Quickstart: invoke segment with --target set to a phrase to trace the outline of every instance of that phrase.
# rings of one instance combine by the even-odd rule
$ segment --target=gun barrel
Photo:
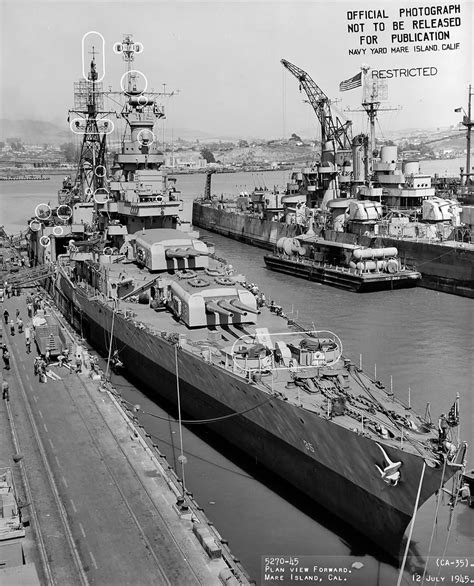
[[[165,253],[166,258],[170,259],[171,258],[188,258],[189,254],[185,249],[181,248],[177,248],[173,249],[167,249]]]
[[[259,311],[254,309],[251,307],[246,305],[239,300],[235,299],[234,299],[230,301],[230,303],[234,308],[239,309],[245,312],[250,313],[257,315],[260,313]]]
[[[225,300],[221,300],[217,302],[220,307],[232,313],[234,312],[240,315],[246,316],[248,312],[244,310],[237,307],[236,307],[227,301]]]
[[[212,301],[209,301],[205,303],[206,312],[209,313],[218,313],[221,315],[228,317],[233,317],[234,314],[226,309],[225,309],[221,307],[216,303]]]
[[[192,247],[187,247],[185,250],[189,257],[194,258],[201,256],[202,253],[194,248]]]

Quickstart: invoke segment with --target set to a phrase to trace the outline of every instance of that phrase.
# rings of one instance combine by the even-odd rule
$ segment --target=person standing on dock
[[[8,310],[5,309],[4,314],[3,312],[5,324],[8,325],[9,321],[9,314]]]
[[[28,317],[31,318],[33,317],[33,306],[30,300],[27,305],[27,307]]]
[[[15,334],[15,325],[13,319],[11,319],[10,322],[10,331],[12,336],[16,335]]]
[[[8,381],[4,380],[2,383],[2,399],[6,401],[9,401],[9,385]]]
[[[25,330],[25,336],[26,352],[27,354],[31,353],[31,332],[29,327],[26,327]]]
[[[18,316],[17,321],[18,332],[21,333],[23,333],[23,322],[20,316]]]
[[[46,383],[47,381],[46,368],[46,364],[43,359],[42,361],[41,359],[39,370],[39,382],[42,383]]]
[[[4,367],[6,370],[10,370],[10,355],[8,351],[9,350],[4,350],[2,355],[4,363]]]

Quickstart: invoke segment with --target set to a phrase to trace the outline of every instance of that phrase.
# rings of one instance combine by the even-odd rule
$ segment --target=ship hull
[[[330,268],[320,263],[313,263],[303,260],[298,261],[284,258],[276,255],[265,255],[264,260],[267,268],[279,272],[355,292],[369,292],[413,287],[417,285],[420,275],[413,271],[405,271],[392,274],[387,273],[359,274],[346,268]]]
[[[194,419],[228,418],[207,425],[213,432],[273,473],[279,476],[384,549],[392,556],[397,557],[404,532],[412,514],[424,461],[421,457],[408,452],[403,452],[394,446],[385,447],[393,461],[402,461],[402,478],[396,487],[383,482],[376,467],[384,465],[380,450],[374,441],[276,397],[264,393],[255,386],[225,370],[209,363],[184,348],[178,348],[164,337],[139,328],[130,320],[117,313],[114,318],[113,339],[125,366],[146,389],[151,397],[177,406],[175,363],[177,359],[180,385],[181,408],[187,417]],[[113,314],[109,307],[88,298],[60,273],[55,284],[51,284],[50,290],[65,315],[104,355],[108,349]],[[419,506],[440,487],[441,469],[426,466]],[[445,476],[446,481],[453,474],[449,471]]]
[[[422,279],[417,284],[423,287],[474,299],[474,251],[461,245],[455,246],[384,237],[378,239],[381,246],[395,246],[403,263],[422,273]],[[284,237],[292,238],[301,234],[303,230],[300,225],[290,225],[258,218],[213,207],[194,201],[192,221],[193,225],[256,246],[270,250],[274,249],[279,238]]]

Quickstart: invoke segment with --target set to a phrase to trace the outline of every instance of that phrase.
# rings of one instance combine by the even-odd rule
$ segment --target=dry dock
[[[142,429],[136,427],[118,399],[98,380],[91,379],[87,354],[83,354],[83,371],[78,375],[62,365],[48,367],[61,379],[40,383],[34,372],[35,343],[31,343],[31,353],[27,354],[24,333],[11,334],[2,317],[6,308],[14,319],[17,308],[27,324],[26,297],[24,293],[4,300],[1,306],[3,338],[10,352],[10,371],[2,367],[1,381],[8,380],[10,400],[0,402],[0,468],[11,467],[25,529],[25,537],[20,540],[25,564],[19,567],[5,549],[6,540],[0,541],[0,584],[22,584],[21,574],[31,576],[27,584],[114,584],[225,585],[249,584],[248,577],[190,495],[186,494],[187,510],[176,505],[182,489],[176,476]],[[76,351],[77,340],[71,338],[72,353]]]

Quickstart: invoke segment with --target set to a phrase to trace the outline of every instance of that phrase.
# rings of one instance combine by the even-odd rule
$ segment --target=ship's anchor
[[[385,451],[379,443],[375,442],[380,449],[387,463],[383,470],[376,464],[375,465],[378,471],[380,472],[382,480],[388,484],[396,486],[400,478],[400,473],[399,469],[403,462],[392,462]]]

